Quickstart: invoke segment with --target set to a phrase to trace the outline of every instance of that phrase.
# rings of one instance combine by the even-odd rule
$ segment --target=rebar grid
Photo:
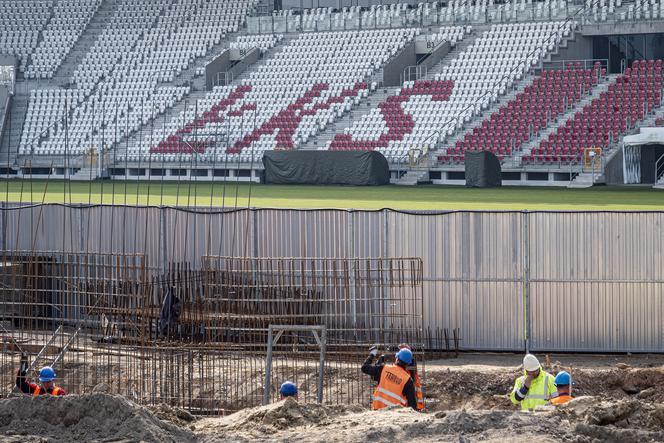
[[[422,262],[414,258],[373,258],[369,259],[202,257],[200,270],[190,263],[171,263],[166,274],[150,268],[144,254],[89,254],[36,252],[24,253],[1,253],[0,296],[2,351],[0,358],[0,384],[7,394],[12,390],[21,352],[27,353],[32,361],[42,352],[30,376],[34,377],[40,366],[55,363],[59,384],[69,392],[83,393],[98,389],[120,394],[142,404],[168,403],[197,413],[223,414],[260,404],[263,396],[268,325],[325,325],[328,332],[322,400],[330,404],[370,404],[370,380],[359,371],[368,346],[379,342],[392,352],[399,342],[410,341],[422,363]],[[273,352],[270,399],[277,399],[279,385],[287,379],[297,383],[303,401],[316,401],[320,352],[311,335],[293,331],[284,333]],[[179,305],[178,316],[166,331],[159,328],[167,292]]]

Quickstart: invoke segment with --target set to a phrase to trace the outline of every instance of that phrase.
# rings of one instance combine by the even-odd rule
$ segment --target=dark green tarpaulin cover
[[[265,172],[265,182],[269,184],[314,184],[318,185],[329,184],[356,185],[382,185],[389,184],[390,175],[388,163],[383,155],[375,151],[266,151],[263,157]]]
[[[502,173],[500,161],[495,155],[488,151],[465,151],[465,168],[466,186],[484,188],[502,186]]]

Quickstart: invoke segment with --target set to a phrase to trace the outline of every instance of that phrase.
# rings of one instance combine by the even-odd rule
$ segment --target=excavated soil
[[[292,399],[264,407],[248,409],[221,419],[203,419],[196,426],[196,432],[201,442],[242,441],[272,441],[337,442],[364,441],[387,442],[408,440],[415,441],[553,441],[588,442],[600,441],[635,442],[664,441],[664,405],[644,404],[635,400],[604,401],[596,397],[581,397],[555,410],[530,413],[502,410],[457,410],[424,414],[402,409],[374,411],[300,404]]]
[[[143,407],[123,398],[106,394],[102,386],[93,394],[60,398],[26,397],[0,400],[0,441],[15,442],[99,441],[110,442],[234,442],[265,441],[344,442],[367,441],[388,442],[405,440],[470,442],[475,441],[664,442],[664,369],[661,359],[624,359],[598,362],[595,358],[570,357],[564,362],[544,360],[545,369],[553,373],[563,368],[570,370],[572,360],[576,399],[563,407],[524,414],[510,403],[507,394],[520,371],[518,364],[521,356],[468,356],[426,364],[424,382],[427,410],[424,414],[402,409],[371,411],[362,406],[333,406],[299,403],[291,399],[262,407],[248,408],[226,417],[196,418],[184,410],[164,405]]]
[[[156,418],[150,411],[121,397],[98,393],[86,395],[70,395],[58,398],[48,396],[11,398],[0,400],[0,438],[4,441],[38,442],[107,441],[126,441],[183,442],[196,441],[190,430]]]

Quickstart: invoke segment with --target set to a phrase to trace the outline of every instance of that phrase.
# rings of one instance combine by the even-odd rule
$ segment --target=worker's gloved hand
[[[369,351],[369,353],[372,357],[376,357],[378,352],[377,346],[372,346]]]
[[[530,375],[527,375],[524,381],[524,385],[529,389],[532,382],[534,379],[534,377]]]

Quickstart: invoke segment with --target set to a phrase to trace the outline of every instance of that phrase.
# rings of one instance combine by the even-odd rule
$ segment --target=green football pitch
[[[664,210],[664,191],[643,187],[612,187],[600,186],[588,189],[577,189],[530,187],[508,187],[489,189],[475,189],[447,186],[423,186],[411,187],[391,186],[369,187],[321,186],[285,186],[229,183],[161,182],[74,182],[35,180],[0,181],[0,193],[2,200],[11,202],[56,203],[94,203],[140,205],[243,207],[375,209],[387,208],[409,210]]]

